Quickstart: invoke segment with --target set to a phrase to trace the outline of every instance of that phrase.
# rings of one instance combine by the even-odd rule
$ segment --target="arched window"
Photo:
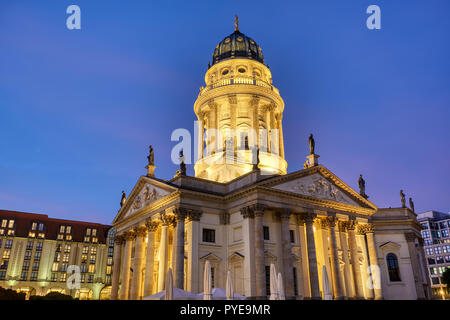
[[[401,281],[400,276],[398,262],[398,260],[395,254],[391,253],[389,253],[386,257],[387,264],[390,282],[396,282]]]

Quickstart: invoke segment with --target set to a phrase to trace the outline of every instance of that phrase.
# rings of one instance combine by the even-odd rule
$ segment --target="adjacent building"
[[[201,88],[193,108],[198,120],[196,150],[195,177],[187,176],[184,161],[173,178],[168,180],[157,178],[151,147],[146,175],[140,177],[127,199],[122,198],[122,205],[113,222],[116,229],[111,299],[140,299],[164,289],[166,273],[170,267],[174,273],[174,286],[195,293],[203,292],[203,272],[206,261],[210,261],[213,286],[225,288],[227,271],[231,269],[235,291],[251,298],[267,298],[270,294],[269,276],[271,263],[282,274],[287,298],[292,299],[321,299],[324,295],[323,280],[328,277],[334,299],[429,299],[431,295],[425,260],[421,230],[416,214],[403,203],[399,208],[379,208],[367,198],[362,180],[358,193],[318,161],[313,136],[309,140],[309,154],[305,162],[299,160],[294,171],[288,174],[284,151],[282,120],[285,106],[278,89],[274,86],[271,71],[265,63],[261,48],[253,39],[240,32],[236,22],[235,31],[217,45],[205,75],[205,86]]]
[[[431,283],[433,296],[440,298],[450,298],[450,294],[446,285],[442,284],[441,278],[442,274],[445,270],[450,268],[450,214],[434,211],[427,211],[418,215],[418,220],[424,229],[421,231],[424,241],[424,245],[426,257],[428,274]]]
[[[94,223],[50,218],[46,215],[4,210],[0,210],[0,287],[8,288],[27,293],[27,298],[31,295],[44,295],[53,291],[69,294],[80,299],[110,299],[110,291],[114,237],[115,229],[110,226]],[[67,277],[73,273],[66,273],[71,265],[79,266],[81,284],[80,289],[69,289],[66,283]]]

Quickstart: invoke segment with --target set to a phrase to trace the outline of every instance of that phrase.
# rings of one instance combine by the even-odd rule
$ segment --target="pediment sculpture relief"
[[[302,181],[298,181],[292,188],[292,191],[305,195],[314,197],[321,198],[347,203],[351,203],[343,194],[340,190],[327,180],[321,177],[319,178],[313,178],[311,183],[307,184]]]

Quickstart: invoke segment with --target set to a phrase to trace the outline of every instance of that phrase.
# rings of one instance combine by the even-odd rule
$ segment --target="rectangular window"
[[[39,269],[39,261],[35,261],[34,263],[33,261],[32,271],[38,271]]]
[[[81,280],[80,278],[81,283],[85,283],[86,279],[86,275],[85,274],[81,274]]]
[[[434,248],[435,250],[435,254],[441,254],[442,252],[442,251],[441,247],[436,247]]]
[[[31,274],[30,281],[36,281],[37,279],[38,272],[32,272]]]
[[[86,273],[87,271],[87,265],[84,263],[81,264],[80,272],[82,273]]]
[[[298,295],[297,278],[297,272],[295,266],[293,269],[293,279],[294,291],[294,295],[296,296]]]
[[[269,227],[267,226],[263,226],[263,239],[266,240],[270,240],[270,238]]]
[[[86,263],[87,261],[87,255],[83,254],[81,257],[81,261],[82,263]]]
[[[6,271],[0,271],[0,280],[5,280],[6,275]]]
[[[7,270],[8,266],[8,264],[9,260],[3,260],[1,266],[0,264],[0,269],[5,270]]]
[[[289,230],[290,236],[290,241],[291,243],[295,243],[295,235],[294,230]]]
[[[61,257],[61,254],[59,252],[55,252],[54,261],[55,262],[59,262]]]
[[[269,295],[271,294],[270,287],[270,266],[265,266],[265,276],[266,282],[265,280],[266,284],[266,295],[270,296]]]
[[[37,230],[37,223],[35,222],[32,223],[32,228],[30,229],[34,230]]]
[[[4,240],[0,238],[0,249],[2,245],[2,240]]]
[[[94,236],[94,238],[97,234],[97,229],[92,229],[92,236]]]
[[[12,229],[14,226],[14,220],[10,220],[8,226],[9,229]]]
[[[21,273],[20,280],[22,281],[26,281],[28,276],[28,272],[26,271],[22,271]]]
[[[434,265],[436,262],[434,258],[428,258],[428,264],[430,265]]]
[[[60,282],[65,282],[66,280],[66,273],[61,273],[60,276]]]
[[[26,251],[25,253],[24,260],[30,260],[32,255],[32,251]]]
[[[56,273],[52,273],[51,276],[51,280],[52,282],[56,282],[57,280],[57,274]]]
[[[39,223],[39,231],[43,231],[44,229],[44,224],[43,223]]]
[[[90,236],[91,234],[91,230],[92,229],[88,228],[86,230],[86,236]]]
[[[112,257],[113,255],[114,248],[113,247],[109,247],[108,250],[108,257]]]
[[[96,256],[92,256],[91,254],[90,260],[90,264],[95,264]]]
[[[89,275],[88,278],[88,283],[93,283],[94,275]]]
[[[36,251],[35,253],[34,260],[40,260],[41,256],[41,252],[40,251]]]
[[[24,261],[23,263],[22,270],[29,270],[30,262],[28,261]]]
[[[211,280],[212,288],[215,288],[215,268],[211,267]]]
[[[5,241],[5,245],[4,248],[7,249],[11,249],[12,247],[13,241],[12,239],[8,239]]]
[[[436,263],[439,264],[443,264],[444,262],[444,258],[442,256],[438,256],[437,258],[436,256]]]
[[[59,240],[63,240],[64,238],[63,234],[58,234],[57,239]]]
[[[108,257],[107,261],[107,265],[112,265],[113,259],[112,257]]]
[[[36,247],[36,251],[42,251],[43,243],[41,242],[37,242]]]
[[[97,247],[93,246],[92,248],[91,246],[91,253],[90,251],[91,255],[95,255],[97,252]]]
[[[59,234],[60,233],[65,233],[65,226],[61,225],[63,226],[60,226]]]
[[[70,254],[66,253],[63,255],[63,260],[61,261],[65,262],[69,262],[69,258]]]
[[[7,224],[7,220],[5,219],[3,219],[2,222],[1,226],[2,228],[6,228]]]
[[[67,270],[68,264],[66,263],[62,263],[61,266],[61,270],[62,272],[66,272]]]
[[[202,238],[203,242],[215,243],[215,230],[213,229],[205,229],[204,227],[203,232],[203,236]]]
[[[66,233],[69,234],[71,233],[71,226],[67,226],[66,229]]]
[[[34,245],[34,242],[30,241],[27,242],[26,250],[32,250]]]
[[[59,264],[58,262],[54,262],[52,265],[52,270],[53,272],[57,272],[58,270]]]
[[[10,258],[10,254],[11,250],[9,249],[5,249],[3,252],[3,259],[8,259]]]
[[[84,254],[88,254],[89,250],[89,247],[85,246],[84,245],[82,252]]]
[[[94,273],[95,271],[95,264],[90,264],[89,267],[89,273]]]
[[[442,237],[449,237],[449,230],[447,229],[443,230],[442,231]]]
[[[111,266],[107,266],[106,270],[106,274],[111,274],[111,270],[112,270]]]
[[[70,253],[71,249],[71,246],[68,244],[66,244],[64,250],[65,253]]]
[[[71,241],[72,239],[72,235],[66,235],[66,239],[67,241]]]

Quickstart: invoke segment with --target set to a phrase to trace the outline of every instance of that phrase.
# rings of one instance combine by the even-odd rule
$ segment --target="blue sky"
[[[357,191],[357,178],[361,172],[366,179],[366,192],[378,207],[396,207],[400,205],[399,190],[403,189],[407,197],[413,197],[417,211],[433,210],[450,211],[450,131],[447,124],[450,114],[450,86],[449,1],[332,1],[113,1],[35,1],[8,0],[0,2],[0,208],[48,214],[53,217],[111,223],[118,209],[122,189],[129,193],[140,175],[144,174],[149,143],[155,148],[156,176],[170,179],[178,168],[170,161],[170,152],[175,143],[170,141],[171,132],[178,127],[193,130],[193,105],[216,44],[233,31],[234,13],[240,16],[240,30],[259,44],[286,105],[283,122],[285,146],[289,172],[301,169],[308,151],[307,138],[311,131],[316,139],[316,149],[322,163]],[[367,30],[365,9],[373,3],[381,7],[382,30]],[[67,30],[66,25],[66,9],[72,3],[81,7],[81,30]],[[188,165],[188,174],[193,175],[193,167]]]

